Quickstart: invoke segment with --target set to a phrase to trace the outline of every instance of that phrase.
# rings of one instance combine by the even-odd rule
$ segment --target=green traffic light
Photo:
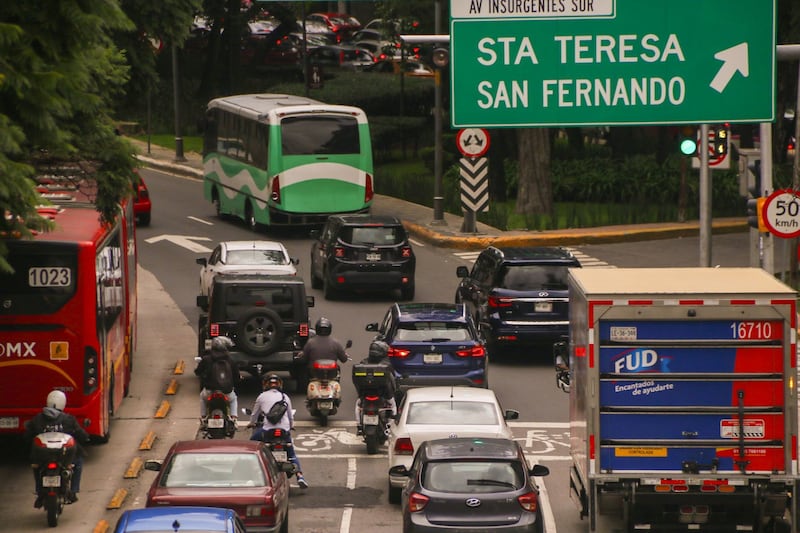
[[[690,138],[686,138],[681,140],[680,147],[681,153],[685,155],[690,156],[695,154],[697,150],[697,144],[695,140]]]

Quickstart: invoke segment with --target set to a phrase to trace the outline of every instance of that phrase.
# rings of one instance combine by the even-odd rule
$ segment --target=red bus
[[[40,208],[38,212],[55,222],[55,230],[37,233],[34,239],[19,239],[8,235],[0,237],[8,248],[8,260],[14,270],[14,274],[0,273],[0,434],[22,434],[25,422],[41,411],[48,393],[54,389],[61,389],[67,396],[66,411],[75,416],[95,441],[105,442],[109,439],[111,418],[128,392],[136,339],[137,283],[137,262],[133,200],[125,199],[113,224],[103,224],[92,200],[95,188],[84,181],[73,187],[51,182],[38,190],[55,205]]]

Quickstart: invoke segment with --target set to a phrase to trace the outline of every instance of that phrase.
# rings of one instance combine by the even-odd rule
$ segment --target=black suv
[[[299,277],[252,274],[252,275],[215,276],[209,296],[201,295],[197,297],[197,305],[202,309],[198,324],[198,352],[201,356],[209,350],[212,338],[221,335],[229,337],[235,345],[230,354],[239,367],[256,376],[269,370],[289,370],[294,378],[302,368],[294,355],[304,347],[309,335],[309,319],[308,308],[314,306],[314,297],[306,295],[304,283]]]
[[[403,300],[413,300],[415,290],[415,256],[402,223],[394,216],[357,215],[331,215],[321,231],[313,229],[311,236],[313,240],[311,251],[311,284],[313,288],[323,288],[327,300],[346,290],[357,291],[400,290]]]
[[[503,349],[539,347],[549,345],[567,336],[569,327],[568,306],[567,269],[580,267],[580,263],[568,250],[558,247],[490,247],[481,252],[470,272],[466,266],[458,266],[456,273],[462,279],[456,291],[455,302],[466,304],[480,326],[487,341],[490,356]]]

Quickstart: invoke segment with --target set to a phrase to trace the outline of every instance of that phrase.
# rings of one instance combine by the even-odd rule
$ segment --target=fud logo
[[[656,366],[658,362],[658,353],[652,349],[637,349],[623,355],[614,362],[615,373],[630,372],[641,372],[652,368]]]

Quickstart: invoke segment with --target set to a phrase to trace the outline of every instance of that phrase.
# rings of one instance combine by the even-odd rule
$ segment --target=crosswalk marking
[[[568,250],[578,259],[583,268],[597,268],[601,267],[606,268],[616,268],[615,266],[591,256],[575,248],[565,247]],[[454,252],[454,255],[467,262],[474,263],[482,251],[469,251],[467,252]]]

